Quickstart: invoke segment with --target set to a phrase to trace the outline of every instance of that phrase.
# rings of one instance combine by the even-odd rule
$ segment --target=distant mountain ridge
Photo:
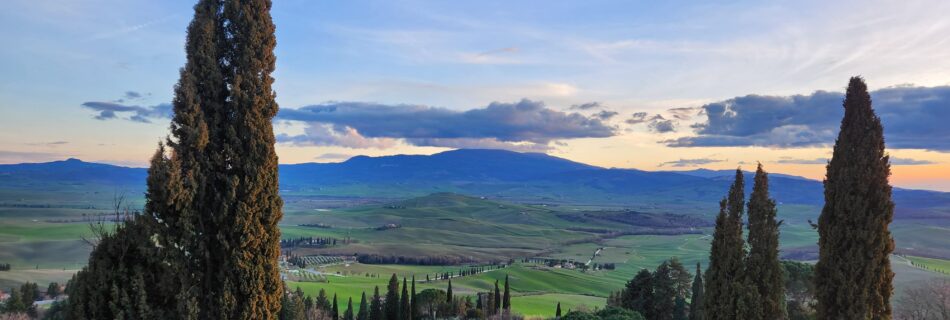
[[[572,202],[630,204],[650,202],[683,203],[692,202],[715,203],[722,197],[731,181],[733,170],[647,171],[632,169],[609,169],[576,162],[540,153],[522,153],[500,150],[461,149],[429,155],[405,155],[374,157],[358,156],[340,163],[319,163],[285,164],[279,166],[282,192],[296,195],[333,195],[411,197],[437,192],[448,192],[564,203]],[[68,160],[43,163],[0,165],[0,188],[36,187],[46,184],[90,184],[127,186],[143,190],[147,169]],[[784,174],[770,174],[771,192],[778,202],[817,205],[823,203],[822,182]],[[950,193],[930,191],[895,189],[894,197],[900,208],[950,208]],[[747,176],[747,192],[751,191],[752,176]]]

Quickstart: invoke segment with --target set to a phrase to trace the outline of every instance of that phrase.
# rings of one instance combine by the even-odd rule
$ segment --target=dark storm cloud
[[[100,120],[118,119],[122,115],[126,115],[126,120],[145,123],[150,123],[152,119],[166,119],[171,117],[172,111],[172,106],[168,103],[145,107],[134,105],[127,105],[111,102],[96,102],[83,102],[81,106],[98,112],[93,118]]]
[[[512,143],[523,143],[537,147],[559,139],[606,137],[614,136],[616,129],[604,123],[597,117],[590,117],[575,113],[567,113],[546,108],[540,101],[522,100],[515,103],[493,103],[483,108],[461,111],[434,107],[411,105],[391,105],[355,102],[337,102],[308,106],[297,109],[282,109],[278,115],[278,120],[306,121],[308,127],[318,126],[331,129],[335,135],[344,134],[359,136],[363,139],[404,139],[408,144],[435,146],[467,146],[501,144],[513,147]],[[285,142],[305,143],[309,139],[321,139],[304,134],[296,136],[286,136],[281,139]],[[324,135],[323,130],[315,130]]]
[[[834,142],[843,113],[842,102],[844,93],[819,91],[809,95],[777,96],[748,95],[701,106],[707,119],[693,126],[697,135],[663,142],[672,147],[742,146],[761,146],[785,148],[830,145]],[[946,152],[950,151],[950,126],[946,125],[946,119],[950,119],[950,86],[936,87],[897,87],[882,89],[871,92],[874,107],[884,126],[886,142],[889,148],[925,149]]]

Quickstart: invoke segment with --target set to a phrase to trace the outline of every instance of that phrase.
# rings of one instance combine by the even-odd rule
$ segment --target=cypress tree
[[[449,279],[446,293],[446,301],[447,303],[451,303],[453,299],[453,291],[451,279]]]
[[[511,299],[510,293],[509,276],[506,274],[503,297],[503,309],[507,311],[510,311],[510,297]]]
[[[175,90],[169,154],[160,146],[149,172],[144,218],[137,222],[146,227],[139,236],[116,232],[117,242],[129,243],[127,248],[103,249],[94,254],[100,262],[88,270],[126,270],[140,274],[126,277],[125,271],[114,272],[115,277],[124,277],[104,286],[98,282],[84,286],[90,272],[74,280],[77,287],[92,290],[93,286],[118,293],[110,298],[84,298],[79,295],[96,293],[74,291],[78,310],[136,309],[137,314],[121,313],[125,317],[169,317],[191,319],[275,319],[278,315],[283,292],[277,261],[280,252],[278,222],[282,216],[277,184],[277,164],[271,120],[277,112],[270,73],[274,70],[274,26],[269,13],[270,0],[202,0],[196,5],[194,18],[189,26],[186,44],[186,62]],[[112,253],[127,253],[130,246],[139,246],[150,253],[134,257],[153,257],[161,266],[150,265],[152,258],[124,262],[103,256]],[[100,315],[109,319],[119,315]]]
[[[359,311],[357,314],[357,320],[369,320],[369,315],[370,313],[365,291],[362,294],[360,303],[359,307]]]
[[[269,75],[274,71],[276,58],[273,53],[276,42],[274,34],[275,27],[270,16],[271,0],[235,0],[226,2],[221,15],[226,22],[223,26],[228,39],[225,61],[229,62],[224,78],[229,87],[229,97],[225,101],[225,108],[213,113],[211,143],[214,147],[211,157],[214,174],[212,208],[217,208],[212,225],[210,249],[215,263],[214,275],[207,285],[221,288],[222,294],[214,299],[218,302],[208,308],[213,316],[206,318],[257,319],[271,319],[279,308],[279,299],[282,289],[278,263],[280,232],[277,225],[282,216],[282,201],[278,193],[277,157],[274,149],[275,139],[271,121],[278,109],[272,85],[274,79]]]
[[[351,296],[348,300],[347,307],[344,313],[343,319],[346,320],[354,320],[354,316],[352,299]]]
[[[561,305],[560,301],[559,303],[558,301],[557,305],[555,317],[555,319],[560,319],[562,314]]]
[[[494,292],[494,296],[493,313],[497,313],[501,310],[502,306],[502,296],[499,287],[499,282],[496,278]]]
[[[817,313],[818,319],[891,319],[891,302],[893,273],[890,266],[889,255],[894,250],[894,243],[888,228],[893,218],[894,204],[891,199],[891,187],[888,181],[890,173],[889,157],[885,151],[884,135],[880,120],[873,110],[871,99],[864,81],[861,77],[852,77],[849,83],[843,106],[845,110],[832,158],[828,164],[824,186],[825,203],[818,221],[819,245],[819,260],[815,267]]]
[[[704,302],[705,318],[709,320],[728,319],[736,319],[738,315],[738,301],[745,286],[742,275],[745,252],[742,234],[742,218],[744,203],[744,180],[742,171],[737,169],[735,179],[726,198],[720,201],[720,211],[717,217],[710,253],[710,262],[706,275],[704,294]]]
[[[410,298],[409,294],[407,281],[404,276],[403,282],[401,298],[400,303],[400,318],[406,320],[411,320],[410,303]]]
[[[704,320],[704,316],[705,316],[703,308],[704,293],[703,278],[700,263],[697,262],[696,269],[696,274],[692,286],[692,296],[690,301],[689,314],[689,320]]]
[[[337,320],[340,318],[339,309],[338,305],[337,294],[335,293],[332,300],[332,306],[331,317],[333,320]]]
[[[409,318],[407,319],[414,320],[416,317],[417,304],[416,297],[416,282],[413,274],[412,278],[410,303]]]
[[[370,313],[369,320],[384,320],[385,317],[383,311],[382,299],[379,292],[379,288],[377,285],[374,289],[374,293],[370,308]]]
[[[393,273],[390,279],[388,284],[386,296],[385,301],[384,315],[386,320],[400,320],[399,315],[400,311],[399,290],[399,285],[398,280],[395,273]]]
[[[768,175],[759,163],[755,176],[753,189],[748,205],[749,234],[748,241],[750,248],[746,264],[745,276],[759,297],[753,307],[759,309],[755,313],[770,319],[785,319],[785,291],[782,266],[779,260],[779,228],[781,223],[776,221],[777,210],[775,201],[769,197]]]

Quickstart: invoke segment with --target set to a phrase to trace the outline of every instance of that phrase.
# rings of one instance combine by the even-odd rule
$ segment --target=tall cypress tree
[[[705,316],[703,308],[704,292],[703,277],[700,264],[701,263],[697,262],[696,269],[696,274],[692,284],[692,295],[689,310],[689,320],[705,320],[704,315]]]
[[[274,319],[278,316],[283,289],[277,262],[280,253],[277,223],[282,216],[277,184],[277,164],[271,120],[277,111],[270,73],[274,70],[274,26],[269,13],[270,0],[202,0],[195,7],[195,16],[188,28],[186,44],[186,62],[175,90],[169,154],[161,147],[149,171],[149,188],[144,215],[153,229],[143,231],[143,240],[137,244],[146,247],[157,241],[162,249],[152,253],[171,272],[167,273],[148,272],[173,281],[174,285],[140,279],[149,284],[146,300],[137,302],[143,310],[176,310],[175,318],[228,319]],[[99,304],[88,307],[105,309],[107,304],[119,305],[125,303],[108,299],[83,299],[77,296],[76,300]],[[143,281],[116,281],[115,291],[126,291]],[[115,269],[134,270],[147,269],[115,265]]]
[[[757,313],[768,319],[785,319],[785,291],[782,266],[779,259],[779,229],[781,222],[776,221],[777,210],[775,201],[769,195],[768,175],[759,163],[755,176],[753,189],[748,205],[749,234],[748,241],[750,248],[748,257],[745,264],[745,276],[754,288],[759,300],[753,307],[758,309]]]
[[[451,303],[453,299],[453,291],[451,279],[449,279],[448,282],[446,294],[446,303]]]
[[[738,315],[738,299],[744,291],[745,284],[742,277],[744,253],[744,242],[742,236],[742,218],[744,203],[744,180],[742,171],[737,169],[735,179],[726,198],[720,201],[720,211],[717,217],[710,253],[710,263],[706,273],[704,304],[705,318],[709,320],[728,319],[736,319]]]
[[[414,320],[416,317],[417,304],[416,297],[416,283],[414,275],[412,275],[412,278],[410,303],[409,318],[407,319]]]
[[[397,277],[395,273],[393,273],[390,279],[387,287],[387,291],[385,299],[384,315],[386,320],[400,320],[399,316],[400,312],[399,289],[399,285]]]
[[[333,320],[337,320],[341,317],[340,316],[337,295],[338,294],[334,294],[332,301],[332,306],[331,317]]]
[[[400,318],[404,320],[411,320],[410,303],[411,297],[410,299],[408,287],[407,280],[404,276],[403,281],[402,291],[400,301]]]
[[[510,303],[510,292],[509,275],[506,274],[504,287],[503,300],[503,309],[507,311],[510,311],[511,304]]]
[[[369,320],[384,320],[385,316],[383,312],[383,306],[382,299],[379,292],[379,288],[377,285],[374,289],[374,294],[371,302],[370,309],[370,313]]]
[[[275,27],[270,16],[271,0],[234,0],[225,2],[222,14],[227,42],[224,57],[228,63],[224,77],[229,89],[229,96],[224,102],[225,107],[212,114],[211,146],[215,146],[211,156],[214,173],[212,203],[215,210],[208,245],[215,263],[215,269],[208,285],[221,288],[221,294],[214,298],[217,303],[209,308],[210,318],[251,319],[271,319],[278,308],[282,285],[278,265],[280,232],[277,225],[282,217],[282,201],[278,193],[277,157],[274,149],[275,139],[271,121],[278,109],[272,85],[274,80],[270,75],[275,67]]]
[[[357,320],[369,320],[369,316],[370,312],[369,307],[367,303],[367,300],[365,290],[362,294],[359,307],[359,310],[357,314]]]
[[[499,282],[496,278],[494,290],[494,296],[493,313],[497,313],[501,310],[502,306],[502,296],[499,287]]]
[[[893,272],[890,267],[889,254],[894,250],[894,243],[888,228],[893,218],[894,205],[891,199],[891,187],[888,181],[890,173],[889,157],[885,151],[884,135],[880,120],[873,110],[871,99],[864,81],[861,77],[852,77],[849,83],[843,105],[845,110],[832,158],[828,164],[824,187],[825,203],[818,221],[819,245],[819,260],[815,267],[817,314],[819,319],[890,319]]]
[[[354,313],[353,308],[352,297],[351,296],[348,300],[347,307],[344,313],[343,318],[345,320],[354,320]]]
[[[559,301],[557,304],[556,310],[555,319],[560,319],[562,314],[561,304]]]

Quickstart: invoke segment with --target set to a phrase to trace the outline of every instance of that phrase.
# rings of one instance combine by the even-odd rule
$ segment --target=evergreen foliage
[[[753,188],[748,205],[748,212],[749,230],[748,241],[750,248],[745,264],[745,276],[747,280],[755,290],[757,301],[749,301],[753,308],[758,309],[755,313],[761,315],[760,319],[786,319],[785,302],[785,289],[782,272],[783,268],[779,259],[779,229],[781,222],[776,221],[777,210],[775,201],[770,198],[769,192],[768,175],[759,163],[755,176]]]
[[[341,317],[340,316],[337,295],[338,294],[334,294],[332,301],[332,306],[331,317],[333,320],[337,320]]]
[[[647,318],[653,319],[654,314],[653,302],[654,298],[653,293],[653,275],[648,269],[642,269],[625,285],[624,294],[622,300],[624,308],[638,312]]]
[[[399,289],[399,285],[397,277],[395,273],[393,273],[390,279],[387,287],[387,291],[384,303],[385,303],[384,314],[385,320],[400,320],[399,316],[400,312]]]
[[[276,319],[284,293],[278,266],[280,232],[276,225],[282,216],[282,201],[278,193],[277,162],[271,121],[278,109],[272,90],[275,40],[269,0],[201,0],[196,6],[186,41],[186,62],[175,90],[171,135],[165,146],[160,145],[148,171],[146,202],[143,214],[129,219],[111,233],[103,234],[87,265],[70,283],[70,316],[76,318]]]
[[[411,305],[409,293],[408,288],[407,280],[404,276],[403,280],[402,291],[400,301],[400,318],[404,320],[411,320],[411,313],[410,309]]]
[[[361,298],[359,307],[359,311],[356,318],[358,320],[369,320],[370,314],[370,306],[369,308],[367,301],[366,294],[367,293],[363,292]]]
[[[416,283],[414,275],[412,277],[410,304],[409,315],[408,320],[412,320],[416,319],[416,314],[418,306],[417,307],[416,294]]]
[[[703,306],[704,295],[703,276],[700,263],[697,263],[695,277],[692,286],[692,296],[690,300],[689,313],[689,320],[703,320],[705,316]]]
[[[345,320],[354,320],[354,314],[353,307],[352,298],[349,298],[347,303],[347,307],[344,313],[343,318]]]
[[[503,310],[510,311],[511,305],[510,298],[511,298],[510,294],[510,290],[509,277],[506,273],[504,288],[503,299]]]
[[[859,77],[852,77],[849,83],[843,105],[845,110],[831,160],[828,164],[824,187],[825,203],[818,221],[819,245],[819,260],[815,267],[815,277],[817,305],[817,315],[819,319],[890,319],[892,312],[890,301],[893,290],[893,275],[888,255],[894,251],[894,242],[888,228],[893,219],[894,204],[891,198],[891,187],[888,181],[890,170],[889,157],[886,153],[883,130],[879,117],[875,114],[865,81]]]
[[[374,293],[372,301],[370,307],[370,311],[369,320],[381,320],[385,319],[384,311],[383,310],[382,299],[379,292],[379,288],[377,285],[374,289]]]
[[[738,319],[739,301],[745,290],[745,285],[742,275],[745,252],[742,234],[742,218],[744,203],[744,182],[742,171],[737,169],[735,179],[726,198],[720,201],[720,211],[717,217],[711,246],[709,266],[706,273],[704,293],[704,307],[706,320],[733,319]]]

